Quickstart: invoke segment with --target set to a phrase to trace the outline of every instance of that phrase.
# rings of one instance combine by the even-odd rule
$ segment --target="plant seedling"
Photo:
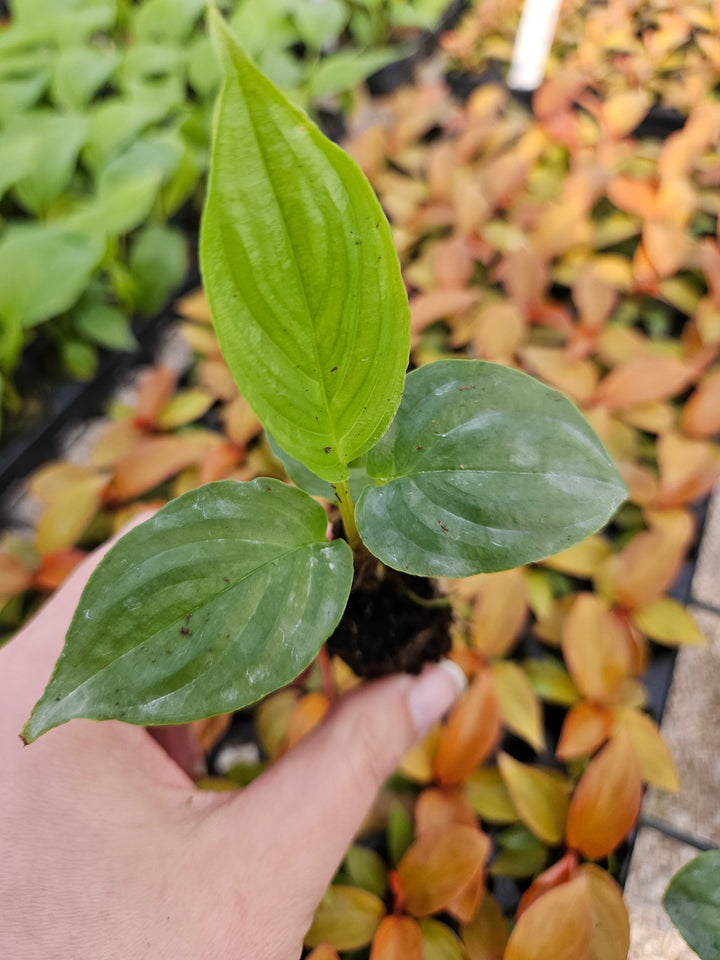
[[[214,482],[179,497],[125,536],[108,552],[85,588],[52,677],[22,734],[27,742],[71,718],[120,719],[137,724],[180,723],[244,707],[292,680],[311,662],[341,620],[356,573],[372,569],[373,576],[458,577],[519,566],[564,549],[602,527],[625,497],[625,487],[596,435],[569,400],[522,373],[483,361],[449,358],[406,374],[409,350],[409,308],[388,223],[371,188],[355,164],[253,66],[216,11],[210,12],[211,30],[226,74],[216,109],[210,179],[201,235],[201,266],[219,342],[237,383],[270,434],[296,488],[272,479]],[[327,515],[311,494],[336,500],[347,539],[326,538]],[[421,588],[406,591],[423,601]]]

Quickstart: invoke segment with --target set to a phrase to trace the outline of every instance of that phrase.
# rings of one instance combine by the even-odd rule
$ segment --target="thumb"
[[[309,736],[238,796],[218,805],[211,818],[221,838],[234,835],[241,824],[250,830],[263,848],[265,861],[270,870],[276,898],[283,899],[277,885],[287,884],[287,891],[296,902],[300,894],[311,911],[319,901],[372,804],[379,789],[413,743],[445,714],[467,684],[460,668],[450,661],[442,661],[415,677],[404,675],[372,683],[344,698]]]

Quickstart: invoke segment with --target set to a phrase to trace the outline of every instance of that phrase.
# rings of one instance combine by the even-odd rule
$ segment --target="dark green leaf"
[[[357,527],[368,548],[387,565],[418,575],[458,577],[516,567],[562,550],[592,534],[610,518],[626,495],[625,486],[595,433],[568,399],[523,373],[484,361],[448,360],[429,364],[409,374],[400,409],[388,432],[367,456],[367,472],[379,485],[367,488],[357,505]]]
[[[98,353],[96,348],[91,345],[75,339],[63,339],[60,344],[60,356],[63,367],[73,379],[82,380],[89,380],[96,374],[98,362]]]
[[[58,225],[8,228],[0,241],[0,317],[14,318],[29,327],[67,310],[75,303],[86,286],[104,251],[104,241],[92,234],[73,232]]]
[[[409,326],[407,300],[389,228],[377,199],[354,161],[333,144],[254,67],[216,13],[211,21],[226,73],[218,103],[209,190],[202,226],[201,258],[204,280],[221,346],[240,388],[280,446],[322,478],[334,483],[349,477],[348,464],[368,449],[387,428],[399,401],[409,348]]]
[[[684,866],[672,879],[666,891],[663,902],[670,918],[690,946],[702,960],[720,960],[720,850],[711,850],[701,854]]]
[[[311,76],[308,86],[308,95],[313,100],[334,95],[352,89],[382,67],[398,58],[398,51],[380,48],[358,53],[354,51],[341,51],[325,58]]]
[[[293,679],[309,664],[340,618],[349,593],[353,573],[352,554],[345,541],[325,541],[326,512],[302,492],[274,480],[261,479],[248,483],[225,481],[210,484],[179,497],[127,535],[106,555],[86,586],[66,638],[67,642],[48,686],[25,727],[27,741],[74,717],[119,718],[135,724],[168,724],[202,718],[247,706]]]

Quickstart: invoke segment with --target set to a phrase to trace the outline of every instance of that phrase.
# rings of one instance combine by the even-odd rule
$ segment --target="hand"
[[[21,960],[296,960],[316,907],[379,789],[414,740],[446,711],[459,693],[458,679],[440,666],[429,668],[418,678],[399,676],[365,686],[344,699],[308,737],[247,788],[237,793],[198,792],[189,777],[144,728],[114,722],[73,721],[24,748],[18,734],[48,679],[82,588],[107,547],[89,558],[0,656],[0,956]]]

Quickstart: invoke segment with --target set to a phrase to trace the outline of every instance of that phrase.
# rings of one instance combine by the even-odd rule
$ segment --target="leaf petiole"
[[[338,503],[345,533],[349,546],[354,550],[358,549],[362,543],[355,520],[355,507],[352,498],[348,480],[333,485]]]

